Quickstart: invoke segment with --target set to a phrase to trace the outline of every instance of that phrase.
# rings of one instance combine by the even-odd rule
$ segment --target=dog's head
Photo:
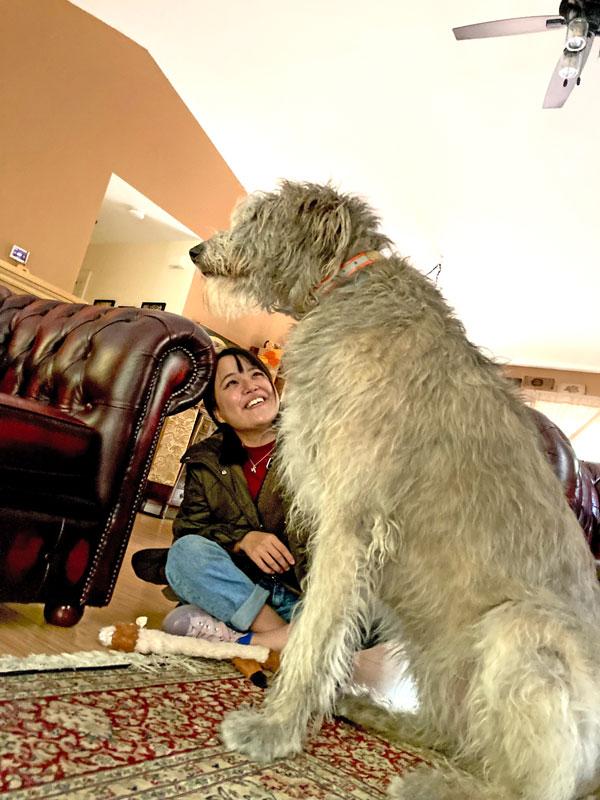
[[[232,302],[248,311],[253,304],[268,310],[281,310],[300,318],[318,302],[316,289],[323,280],[336,274],[342,264],[361,249],[379,249],[389,244],[389,240],[377,231],[378,220],[374,212],[359,198],[339,193],[330,186],[285,181],[277,192],[251,194],[233,212],[230,230],[218,234],[190,251],[191,258],[209,280],[209,301],[221,311]]]

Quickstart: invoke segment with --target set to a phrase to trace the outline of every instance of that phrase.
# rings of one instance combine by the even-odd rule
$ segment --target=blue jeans
[[[294,607],[299,600],[298,596],[276,581],[267,576],[255,583],[235,564],[227,551],[217,543],[199,535],[191,534],[177,539],[169,549],[165,572],[170,587],[183,602],[198,606],[213,616],[240,631],[247,631],[266,602],[288,623]]]

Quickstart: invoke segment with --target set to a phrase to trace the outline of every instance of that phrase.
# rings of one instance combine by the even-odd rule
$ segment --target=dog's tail
[[[492,784],[502,786],[524,800],[573,800],[598,786],[600,759],[600,646],[597,632],[574,617],[565,608],[551,607],[529,601],[504,603],[486,614],[476,627],[475,668],[470,688],[465,699],[465,755],[475,757],[483,766],[483,775]]]

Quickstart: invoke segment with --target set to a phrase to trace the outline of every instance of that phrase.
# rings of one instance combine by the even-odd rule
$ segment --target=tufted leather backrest
[[[68,413],[98,431],[101,443],[100,468],[97,477],[97,494],[102,504],[112,503],[128,473],[140,483],[135,447],[146,455],[158,434],[163,416],[185,409],[197,401],[213,369],[214,353],[210,338],[197,324],[177,315],[145,309],[92,306],[40,299],[29,295],[14,295],[0,286],[0,392],[39,402]],[[129,446],[117,446],[129,442]]]

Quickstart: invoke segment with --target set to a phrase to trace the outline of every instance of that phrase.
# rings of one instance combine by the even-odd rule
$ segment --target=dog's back
[[[444,631],[478,617],[484,608],[540,590],[579,607],[582,614],[598,617],[598,588],[594,578],[593,559],[559,483],[545,457],[531,415],[497,367],[466,339],[464,330],[432,283],[409,265],[393,257],[372,266],[351,283],[339,288],[304,319],[291,334],[286,355],[286,399],[283,416],[283,456],[289,480],[305,508],[324,509],[323,486],[331,487],[368,529],[376,519],[385,519],[379,547],[394,559],[391,578],[383,581],[390,598],[404,614],[419,619],[419,633],[428,638],[433,632],[423,628],[424,616]]]

